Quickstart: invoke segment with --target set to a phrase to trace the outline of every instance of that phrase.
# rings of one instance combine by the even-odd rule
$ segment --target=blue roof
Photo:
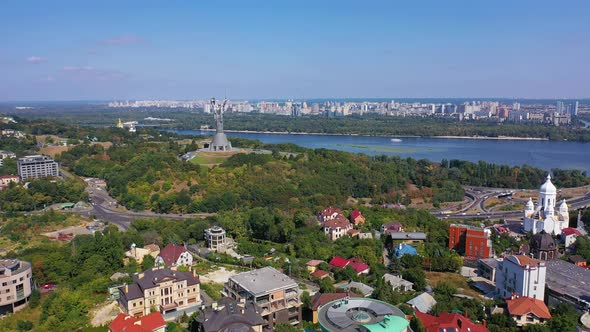
[[[406,254],[411,255],[416,255],[417,253],[416,248],[413,247],[413,246],[406,244],[401,244],[397,246],[394,251],[395,254],[398,258]]]

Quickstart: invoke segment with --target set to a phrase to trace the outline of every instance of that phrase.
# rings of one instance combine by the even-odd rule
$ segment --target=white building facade
[[[496,292],[498,296],[505,299],[510,297],[514,294],[535,299],[544,300],[546,273],[546,267],[545,262],[527,256],[517,255],[512,255],[500,262],[499,260],[496,275]]]
[[[538,201],[536,206],[530,198],[524,210],[524,230],[536,234],[544,231],[549,234],[561,235],[563,229],[568,227],[569,223],[569,210],[565,198],[561,203],[557,212],[555,211],[557,192],[556,187],[552,184],[550,175],[548,175],[545,183],[540,188]]]

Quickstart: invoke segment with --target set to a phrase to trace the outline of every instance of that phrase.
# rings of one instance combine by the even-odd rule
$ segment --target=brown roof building
[[[140,317],[149,314],[154,309],[163,314],[166,320],[172,320],[180,313],[185,312],[189,315],[196,311],[201,304],[200,291],[200,281],[195,272],[182,272],[167,268],[153,268],[142,273],[133,275],[134,283],[124,286],[119,289],[120,296],[118,301],[122,312],[136,317]]]

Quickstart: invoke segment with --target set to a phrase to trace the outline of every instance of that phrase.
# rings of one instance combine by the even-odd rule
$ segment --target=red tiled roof
[[[355,209],[356,210],[354,210],[350,213],[350,217],[353,219],[355,219],[360,216],[362,216],[362,213],[360,211]]]
[[[334,219],[325,221],[324,223],[324,227],[329,227],[333,229],[335,229],[339,227],[344,229],[351,226],[351,224],[348,219],[346,219],[343,215],[339,214]]]
[[[548,308],[542,300],[536,299],[528,297],[519,297],[515,299],[508,299],[506,300],[509,313],[512,315],[525,315],[531,313],[540,318],[547,319],[552,318]]]
[[[344,268],[345,266],[349,264],[349,260],[343,258],[339,256],[335,256],[330,260],[329,265],[332,267]]]
[[[325,216],[330,216],[335,213],[341,214],[342,212],[342,210],[338,208],[330,207],[329,207],[320,212],[320,215]]]
[[[580,231],[578,229],[569,227],[567,228],[562,229],[562,234],[564,234],[566,236],[572,235],[574,234],[579,236],[582,235]]]
[[[323,294],[318,292],[312,297],[311,301],[312,305],[311,307],[314,311],[319,309],[319,307],[323,305],[332,301],[340,299],[349,297],[349,293],[345,292],[341,293],[325,293]]]
[[[0,175],[0,179],[19,179],[19,177],[15,175]]]
[[[164,261],[167,266],[171,266],[176,263],[181,254],[187,251],[183,246],[179,246],[174,244],[168,244],[160,253],[159,255]]]
[[[387,223],[382,225],[384,226],[382,226],[385,231],[400,232],[403,227],[399,222],[391,222]]]
[[[520,266],[524,267],[528,265],[529,266],[535,266],[539,264],[540,262],[540,260],[532,258],[528,256],[522,255],[516,255],[512,256],[517,259],[516,260]]]
[[[480,324],[475,324],[465,317],[457,313],[441,313],[438,317],[417,311],[414,313],[418,319],[422,322],[427,332],[438,332],[443,330],[453,328],[459,331],[484,332],[489,332],[489,330],[484,326]]]
[[[330,274],[326,271],[320,270],[319,269],[310,274],[313,277],[322,279],[320,278],[322,278],[329,275]]]
[[[354,257],[354,258],[349,259],[349,264],[357,273],[361,273],[369,269],[369,266],[365,263],[359,258]]]
[[[160,312],[155,312],[145,316],[141,317],[140,319],[120,313],[109,325],[109,330],[113,332],[151,332],[158,328],[166,327],[166,323],[164,320]]]

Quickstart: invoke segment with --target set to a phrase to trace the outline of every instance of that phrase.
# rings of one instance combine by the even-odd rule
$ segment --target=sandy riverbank
[[[450,136],[452,135],[444,136],[428,136],[406,135],[369,135],[353,134],[331,133],[302,132],[274,131],[263,131],[241,130],[225,130],[225,132],[258,134],[269,134],[292,135],[311,135],[334,136],[354,136],[377,137],[407,138],[418,138],[422,137],[427,138],[456,139],[492,140],[519,140],[542,141],[548,141],[548,138],[528,137],[500,136],[495,137],[487,136]],[[198,129],[201,131],[215,131],[215,129]]]

